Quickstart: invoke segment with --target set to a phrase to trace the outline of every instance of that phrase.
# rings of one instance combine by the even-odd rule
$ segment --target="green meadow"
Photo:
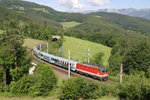
[[[41,11],[45,13],[50,13],[44,8],[31,8],[36,11]]]
[[[65,58],[68,58],[68,50],[70,50],[71,54],[70,52],[71,56],[71,59],[76,60],[82,62],[87,62],[88,58],[88,48],[90,48],[90,56],[92,59],[93,55],[95,55],[100,52],[104,53],[104,55],[102,59],[103,59],[103,65],[108,66],[108,60],[111,54],[111,48],[100,44],[84,40],[79,39],[72,37],[64,36],[65,42],[63,43],[64,53]]]
[[[92,17],[101,18],[101,16],[97,16],[95,15]]]
[[[64,29],[69,28],[75,27],[77,25],[81,24],[81,23],[74,21],[70,21],[72,22],[60,22],[60,23],[63,27]]]
[[[25,46],[29,49],[31,49],[36,45],[40,43],[44,43],[45,41],[35,39],[27,38],[23,40],[25,41],[24,42],[23,46],[25,47]]]

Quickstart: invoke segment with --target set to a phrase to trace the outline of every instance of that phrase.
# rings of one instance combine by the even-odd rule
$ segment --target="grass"
[[[2,34],[4,31],[5,30],[0,30],[0,34]]]
[[[81,23],[74,21],[70,21],[72,22],[60,22],[60,23],[63,27],[64,29],[69,28],[75,27],[77,25],[81,24]]]
[[[29,49],[31,49],[36,45],[40,43],[44,43],[46,41],[39,40],[28,38],[27,37],[24,41],[23,47],[24,46],[25,48],[25,46]]]
[[[16,11],[19,13],[25,13],[22,11]]]
[[[94,17],[99,18],[101,18],[101,16],[98,16],[94,15]]]
[[[108,96],[104,96],[98,99],[99,100],[119,100],[119,98],[118,97]]]
[[[41,97],[0,97],[0,100],[60,100],[52,97],[43,97],[39,96]]]
[[[24,11],[24,7],[20,6],[13,5],[13,8],[17,8],[19,10]]]
[[[120,75],[116,75],[118,76],[109,76],[109,80],[111,80],[111,81],[119,83],[120,81]]]
[[[45,13],[50,13],[44,8],[31,8],[36,11],[41,11]]]
[[[40,97],[42,96],[38,97],[0,97],[0,100],[60,100],[52,96],[44,97]],[[105,97],[102,97],[96,100],[119,100],[119,98],[117,97],[109,96],[111,97],[107,96],[103,96]]]
[[[100,44],[84,40],[79,39],[72,37],[64,36],[65,41],[64,44],[64,55],[67,59],[68,57],[68,51],[69,49],[71,53],[71,57],[74,61],[75,60],[82,62],[87,62],[88,56],[88,48],[90,48],[90,57],[93,57],[91,56],[98,54],[96,53],[103,52],[104,54],[104,55],[102,59],[103,59],[103,65],[107,66],[108,64],[108,60],[110,56],[111,52],[111,48],[108,47]]]

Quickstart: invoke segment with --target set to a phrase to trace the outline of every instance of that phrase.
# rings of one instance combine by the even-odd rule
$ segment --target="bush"
[[[98,64],[103,65],[103,59],[102,59],[104,55],[104,53],[100,52],[98,53],[92,57],[94,59],[91,59],[91,63],[94,64]]]
[[[116,53],[115,54],[110,56],[109,61],[109,66],[110,64],[109,71],[110,75],[115,76],[120,72],[120,68],[122,60],[122,58],[118,52]]]
[[[30,95],[37,96],[42,96],[40,95],[45,96],[46,96],[50,94],[50,90],[51,91],[55,88],[57,81],[56,75],[55,74],[52,69],[48,66],[46,65],[38,65],[42,67],[38,67],[37,70],[38,77],[39,79],[37,83],[36,81],[36,85],[31,88],[33,89],[30,89],[34,92]]]
[[[149,78],[150,78],[150,67],[149,67],[146,73],[146,77]]]
[[[149,100],[150,96],[150,85],[147,79],[144,78],[144,76],[130,75],[128,77],[127,75],[125,79],[127,79],[120,85],[118,87],[120,90],[119,94],[118,94],[120,98],[121,99],[136,100]]]
[[[55,88],[57,81],[57,80],[56,76],[52,70],[48,65],[44,65],[40,64],[37,69],[36,73],[35,73],[32,75],[25,76],[20,79],[20,80],[16,82],[12,82],[10,85],[10,91],[14,94],[20,96],[32,95],[33,96],[45,96],[49,95],[51,91]]]
[[[33,85],[34,86],[37,81],[35,80],[38,79],[33,76],[35,75],[30,75],[22,77],[19,81],[15,82],[11,82],[10,87],[10,91],[14,94],[18,96],[25,96],[27,95],[31,92],[30,89]]]
[[[60,99],[64,100],[67,99],[65,100],[71,99],[75,100],[80,98],[87,99],[96,99],[98,96],[98,89],[99,89],[97,84],[91,83],[93,82],[88,82],[88,81],[82,78],[78,77],[76,78],[71,78],[65,81],[61,88],[61,92]]]
[[[98,93],[99,93],[99,97],[104,96],[109,96],[111,93],[111,96],[117,96],[118,94],[118,90],[119,92],[118,87],[114,86],[110,85],[112,86],[104,84],[99,84],[99,88]]]

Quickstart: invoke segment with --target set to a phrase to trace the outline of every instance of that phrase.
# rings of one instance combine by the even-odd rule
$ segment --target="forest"
[[[53,95],[58,88],[60,89],[60,95],[57,97],[60,99],[81,99],[79,98],[88,99],[86,98],[95,99],[104,96],[108,95],[110,93],[115,97],[124,98],[128,100],[148,100],[150,93],[150,52],[150,32],[149,28],[150,24],[150,21],[142,18],[131,17],[123,15],[110,13],[94,13],[88,14],[72,13],[58,12],[51,8],[33,3],[19,0],[0,0],[0,30],[3,30],[3,32],[0,36],[0,92],[3,93],[8,92],[16,96],[48,96]],[[22,46],[24,38],[28,37],[41,40],[51,41],[53,35],[60,35],[62,40],[63,35],[70,36],[98,43],[112,48],[111,55],[109,59],[109,66],[105,66],[109,69],[110,77],[117,77],[120,72],[120,68],[121,62],[123,65],[123,83],[112,87],[107,85],[94,83],[82,78],[72,78],[67,80],[63,80],[60,86],[59,79],[48,65],[39,64],[36,72],[33,76],[28,75],[28,71],[31,66],[30,62],[32,61],[33,57],[28,54],[27,48]],[[70,28],[64,30],[60,22],[68,22],[70,21],[74,21],[82,23],[74,27]],[[62,45],[62,41],[57,41],[59,42],[54,43],[52,50],[56,50],[54,48],[60,48]],[[100,63],[98,62],[95,61],[95,65]],[[81,90],[83,94],[78,94]],[[96,16],[101,16],[101,18],[94,17]],[[86,91],[90,91],[88,95]],[[118,80],[111,79],[113,80],[118,82]],[[71,89],[74,85],[74,90]],[[47,77],[46,75],[50,76],[52,77]],[[83,89],[84,86],[87,89]],[[38,80],[39,84],[36,83]],[[123,19],[127,21],[121,20]]]

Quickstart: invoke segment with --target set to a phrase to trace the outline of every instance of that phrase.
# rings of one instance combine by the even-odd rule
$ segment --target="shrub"
[[[146,73],[146,77],[149,78],[150,78],[150,67],[149,67]]]
[[[30,89],[34,92],[32,93],[31,94],[31,95],[36,96],[42,96],[40,95],[45,96],[49,95],[50,91],[51,91],[55,88],[57,81],[56,75],[55,74],[51,68],[49,66],[45,65],[38,65],[42,67],[38,67],[37,70],[38,77],[39,79],[37,83],[36,81],[36,85],[31,88],[33,89]]]
[[[15,82],[11,82],[10,87],[10,91],[14,94],[18,96],[25,96],[29,94],[30,93],[30,89],[33,85],[34,87],[34,85],[37,81],[36,80],[37,78],[33,75],[30,75],[22,77],[19,81]]]
[[[110,85],[103,84],[99,84],[99,88],[98,93],[99,93],[99,97],[103,96],[107,96],[111,94],[113,96],[117,96],[118,94],[118,90],[119,92],[118,87]]]
[[[98,89],[99,89],[97,84],[91,83],[93,82],[88,82],[88,81],[82,78],[78,77],[76,78],[71,78],[65,81],[64,82],[64,83],[61,88],[61,92],[60,99],[64,100],[67,99],[65,100],[71,99],[75,100],[80,98],[87,99],[96,99],[98,96]]]
[[[51,91],[55,88],[57,81],[56,75],[55,74],[52,70],[48,65],[45,65],[39,64],[35,74],[22,77],[19,81],[15,82],[12,82],[10,85],[10,91],[14,94],[20,96],[30,95],[35,96],[45,96],[49,95]]]
[[[100,52],[98,53],[92,57],[94,59],[91,59],[91,63],[94,64],[99,64],[103,65],[103,59],[102,59],[104,55],[104,53]]]
[[[121,99],[136,100],[148,100],[149,96],[150,97],[149,93],[150,95],[150,85],[147,79],[144,78],[144,76],[130,75],[128,76],[126,76],[126,80],[120,85],[118,87],[120,90],[119,94],[118,94]]]

